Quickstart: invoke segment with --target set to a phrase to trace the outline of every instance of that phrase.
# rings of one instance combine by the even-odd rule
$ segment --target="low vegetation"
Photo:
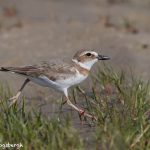
[[[42,116],[41,113],[34,110],[31,112],[26,112],[24,103],[24,101],[20,109],[16,104],[12,107],[8,108],[8,103],[7,101],[10,96],[9,92],[5,91],[1,85],[0,92],[1,101],[0,108],[1,109],[0,116],[0,149],[4,148],[4,146],[7,147],[7,145],[3,145],[8,143],[11,144],[20,144],[20,143],[24,146],[19,148],[25,150],[55,150],[60,149],[62,150],[81,149],[83,144],[81,139],[75,130],[70,123],[69,118],[68,119],[67,117],[65,121],[60,120],[59,115],[58,118],[57,118],[50,120],[49,119]],[[7,149],[11,149],[10,145]],[[13,148],[16,149],[17,147]]]
[[[89,119],[82,118],[83,123],[85,122],[89,124],[89,129],[93,127],[92,141],[89,149],[102,150],[125,150],[129,149],[136,150],[145,150],[150,149],[150,94],[149,83],[145,82],[140,79],[136,79],[133,75],[127,75],[123,72],[116,73],[113,69],[108,67],[104,65],[101,70],[99,70],[97,74],[91,76],[93,83],[89,92],[85,92],[78,87],[73,90],[72,98],[78,104],[77,97],[81,96],[85,100],[84,107],[90,112],[94,114],[98,117],[98,121],[93,121]],[[0,97],[1,101],[0,106],[0,144],[11,143],[22,143],[23,147],[19,148],[24,150],[37,149],[42,150],[51,149],[74,150],[87,149],[87,143],[85,143],[83,137],[81,137],[77,129],[71,124],[71,120],[67,117],[62,120],[59,116],[50,120],[42,115],[41,113],[34,110],[30,112],[26,111],[24,101],[21,106],[15,105],[9,109],[7,100],[10,96],[10,90],[5,88],[5,90],[1,84],[0,91]]]

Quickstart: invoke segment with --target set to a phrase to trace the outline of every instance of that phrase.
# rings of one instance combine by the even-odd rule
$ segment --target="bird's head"
[[[109,60],[110,58],[106,56],[101,55],[94,51],[88,50],[79,50],[81,51],[77,51],[72,60],[74,62],[82,67],[87,69],[90,70],[93,65],[99,60]]]

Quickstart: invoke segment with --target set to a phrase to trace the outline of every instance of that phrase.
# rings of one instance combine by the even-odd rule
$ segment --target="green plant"
[[[10,94],[9,94],[8,90],[4,90],[2,84],[0,87],[0,97],[1,101],[0,106],[0,142],[1,144],[5,144],[9,143],[14,144],[20,143],[24,146],[20,149],[29,150],[34,150],[32,149],[39,150],[60,149],[64,150],[77,149],[82,149],[82,141],[76,131],[72,126],[68,117],[64,120],[60,119],[59,116],[50,120],[47,118],[42,116],[42,114],[36,110],[32,110],[31,112],[27,112],[25,108],[24,101],[23,102],[21,107],[19,109],[19,105],[15,105],[9,108],[7,102],[8,104],[7,100]]]
[[[92,146],[95,146],[95,149],[106,150],[135,149],[150,149],[150,141],[147,139],[150,139],[150,124],[148,119],[150,119],[150,115],[145,115],[150,109],[150,105],[149,84],[139,79],[137,79],[132,75],[128,76],[122,71],[118,73],[111,68],[105,65],[101,66],[97,74],[91,76],[93,81],[92,88],[90,93],[82,92],[85,98],[85,102],[86,104],[87,110],[94,114],[98,117],[98,121],[95,124],[95,134],[94,132],[95,140]]]

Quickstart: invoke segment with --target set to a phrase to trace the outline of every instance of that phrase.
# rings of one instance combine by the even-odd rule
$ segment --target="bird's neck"
[[[90,61],[83,62],[80,62],[76,59],[72,59],[73,62],[79,65],[83,68],[87,69],[88,70],[92,69],[90,68],[99,60],[95,59]]]
[[[90,69],[87,67],[86,67],[81,63],[73,59],[73,61],[72,59],[73,64],[79,72],[80,73],[86,76],[89,74]]]

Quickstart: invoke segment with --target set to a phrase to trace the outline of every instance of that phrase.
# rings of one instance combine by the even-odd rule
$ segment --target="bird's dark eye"
[[[87,53],[86,56],[91,56],[91,53]]]

